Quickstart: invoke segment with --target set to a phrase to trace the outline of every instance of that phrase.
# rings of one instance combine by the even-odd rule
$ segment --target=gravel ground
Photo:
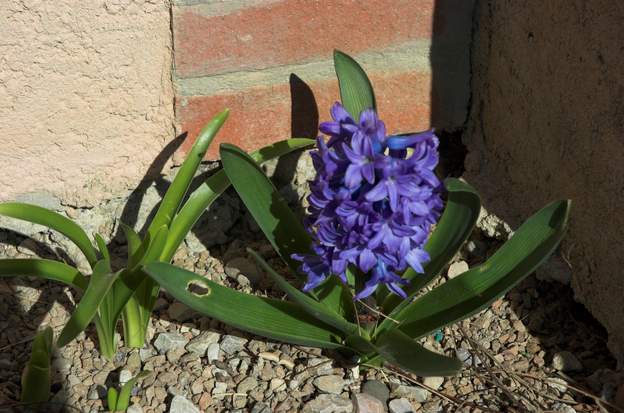
[[[458,377],[421,379],[395,369],[361,370],[335,354],[315,349],[270,342],[233,329],[198,315],[163,292],[157,303],[149,332],[149,344],[141,350],[122,348],[111,363],[99,357],[92,329],[54,354],[53,392],[52,403],[41,411],[105,412],[105,388],[127,380],[141,370],[153,371],[134,388],[129,412],[319,412],[531,412],[604,412],[616,400],[624,404],[624,374],[615,372],[616,365],[606,348],[605,332],[580,304],[574,302],[568,283],[571,271],[563,255],[551,259],[547,265],[486,310],[457,325],[451,326],[424,340],[425,346],[460,358],[466,366]],[[176,255],[174,263],[236,289],[281,297],[244,251],[251,246],[279,268],[278,258],[231,192],[206,214],[199,226],[213,228],[188,238],[186,247]],[[0,279],[0,411],[24,411],[15,403],[20,393],[20,373],[29,356],[32,337],[40,326],[49,325],[59,332],[78,298],[70,289],[40,280]],[[454,277],[492,254],[508,235],[508,227],[484,211],[479,228],[438,282]],[[57,249],[44,246],[53,240],[47,232],[36,232],[34,241],[11,231],[0,232],[0,257],[25,257],[34,255],[69,260]],[[293,202],[302,199],[301,183],[310,177],[300,172],[286,179],[295,185],[285,186],[282,193]],[[113,241],[113,251],[121,257],[125,256],[125,246]],[[115,223],[107,228],[111,238]]]

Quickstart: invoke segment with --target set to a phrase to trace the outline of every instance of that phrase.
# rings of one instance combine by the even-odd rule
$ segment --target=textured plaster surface
[[[7,0],[0,7],[0,160],[0,200],[28,197],[33,193],[46,202],[55,197],[69,203],[87,206],[120,193],[138,183],[146,172],[151,162],[173,136],[173,93],[171,81],[171,58],[170,6],[168,0]]]
[[[467,161],[468,178],[481,190],[487,208],[515,226],[547,202],[562,198],[573,198],[573,211],[568,235],[561,249],[572,265],[572,283],[576,296],[609,331],[609,348],[624,362],[624,248],[622,244],[624,217],[621,207],[624,191],[624,52],[624,8],[606,0],[592,1],[480,1],[473,59],[473,104],[466,142],[470,152]]]

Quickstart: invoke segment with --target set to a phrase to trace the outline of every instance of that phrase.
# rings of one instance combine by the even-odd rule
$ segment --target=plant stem
[[[127,346],[133,348],[142,348],[145,343],[145,332],[143,328],[143,324],[140,316],[139,305],[135,296],[132,296],[128,301],[125,306],[122,313],[124,330],[124,341]]]

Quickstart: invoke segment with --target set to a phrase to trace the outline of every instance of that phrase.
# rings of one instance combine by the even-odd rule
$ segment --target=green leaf
[[[261,256],[251,249],[247,249],[248,253],[253,257],[269,276],[289,297],[293,301],[299,305],[304,310],[317,319],[341,331],[346,335],[358,335],[359,331],[358,326],[347,321],[338,315],[333,309],[329,309],[324,305],[318,301],[294,287],[280,275],[271,268]]]
[[[374,345],[381,356],[384,360],[410,372],[422,377],[435,376],[451,376],[456,374],[460,370],[462,365],[460,361],[456,359],[447,357],[429,350],[425,348],[404,333],[396,330],[390,330],[376,341]]]
[[[402,277],[410,280],[410,285],[405,289],[409,297],[406,301],[395,295],[389,295],[384,302],[382,310],[392,318],[402,310],[420,290],[433,280],[453,257],[472,232],[479,215],[481,205],[479,196],[474,188],[463,181],[454,178],[450,178],[445,181],[445,186],[448,193],[448,199],[442,216],[424,248],[430,255],[431,259],[425,266],[425,274],[419,274],[409,268]],[[380,327],[380,331],[389,326],[390,321],[386,319]]]
[[[342,348],[339,339],[339,332],[312,317],[293,303],[238,292],[187,271],[166,263],[153,263],[145,266],[145,271],[159,284],[177,299],[191,308],[203,314],[221,321],[236,328],[274,340],[282,341],[293,344],[325,348]]]
[[[224,170],[241,199],[267,238],[284,261],[294,270],[299,266],[290,256],[294,253],[309,252],[310,242],[310,237],[303,227],[301,222],[290,209],[288,205],[279,194],[272,183],[252,158],[238,147],[228,144],[223,144],[219,147]]]
[[[71,220],[57,213],[38,206],[22,203],[10,202],[10,203],[0,203],[0,215],[6,216],[45,226],[62,234],[72,241],[83,253],[92,267],[97,261],[97,253],[87,235],[80,226]]]
[[[100,304],[105,297],[113,283],[117,277],[117,273],[112,273],[108,260],[99,260],[96,264],[83,297],[74,311],[70,319],[61,332],[56,344],[61,348],[83,331],[95,316],[97,314]]]
[[[124,233],[127,241],[128,247],[128,261],[127,268],[133,268],[139,261],[144,253],[146,249],[149,244],[149,234],[146,235],[146,242],[144,243],[134,229],[130,227],[122,222],[120,222],[120,226]]]
[[[107,246],[106,243],[103,238],[100,234],[96,233],[94,237],[99,250],[102,256],[102,258],[110,262],[111,259],[109,251]]]
[[[83,275],[76,268],[60,262],[44,259],[4,259],[0,261],[0,277],[25,276],[32,276],[55,281],[59,281],[75,288],[84,290],[87,286],[87,282]]]
[[[564,235],[572,202],[568,200],[551,203],[528,219],[500,249],[485,263],[473,268],[427,293],[405,308],[399,316],[402,321],[398,328],[410,337],[417,338],[450,324],[469,317],[485,308],[516,285],[535,270],[555,249]]]
[[[170,233],[165,248],[161,257],[161,261],[166,262],[170,262],[178,248],[188,233],[198,220],[204,211],[230,186],[230,182],[223,170],[220,170],[205,181],[199,188],[194,191],[173,220],[170,226]],[[305,148],[314,144],[314,140],[302,138],[293,138],[272,144],[255,151],[250,154],[255,161],[260,164],[300,149]]]
[[[45,402],[49,399],[51,384],[51,371],[50,366],[53,343],[53,332],[51,327],[47,327],[36,335],[32,347],[31,356],[22,374],[21,381],[21,401],[24,403],[38,403]]]
[[[116,411],[125,412],[129,405],[132,390],[138,380],[145,377],[151,373],[150,371],[142,371],[123,385],[119,394],[116,405]]]
[[[360,65],[352,58],[340,51],[334,50],[334,64],[339,83],[342,104],[357,122],[361,111],[368,109],[376,109],[376,103],[372,85],[367,75]]]
[[[118,393],[116,389],[112,387],[108,389],[107,394],[107,403],[109,412],[113,413],[118,411],[117,406],[118,397]]]
[[[200,132],[196,140],[166,193],[157,212],[148,228],[148,233],[155,235],[159,228],[164,225],[168,227],[178,210],[191,183],[197,169],[205,155],[207,149],[227,118],[230,111],[226,109],[214,117]]]

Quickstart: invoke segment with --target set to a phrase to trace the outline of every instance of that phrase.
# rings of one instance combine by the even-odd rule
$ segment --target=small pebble
[[[567,351],[557,352],[553,357],[552,364],[553,368],[560,371],[567,372],[573,372],[582,371],[583,367],[580,361],[571,352]]]
[[[459,261],[450,265],[447,274],[448,279],[452,279],[465,272],[469,270],[469,267],[466,261]]]
[[[352,395],[352,400],[355,413],[385,413],[385,405],[381,401],[374,397],[368,394],[364,393],[357,393]]]
[[[408,399],[402,398],[397,398],[399,399],[394,399],[390,401],[388,405],[390,413],[413,413],[414,411],[411,404]]]

